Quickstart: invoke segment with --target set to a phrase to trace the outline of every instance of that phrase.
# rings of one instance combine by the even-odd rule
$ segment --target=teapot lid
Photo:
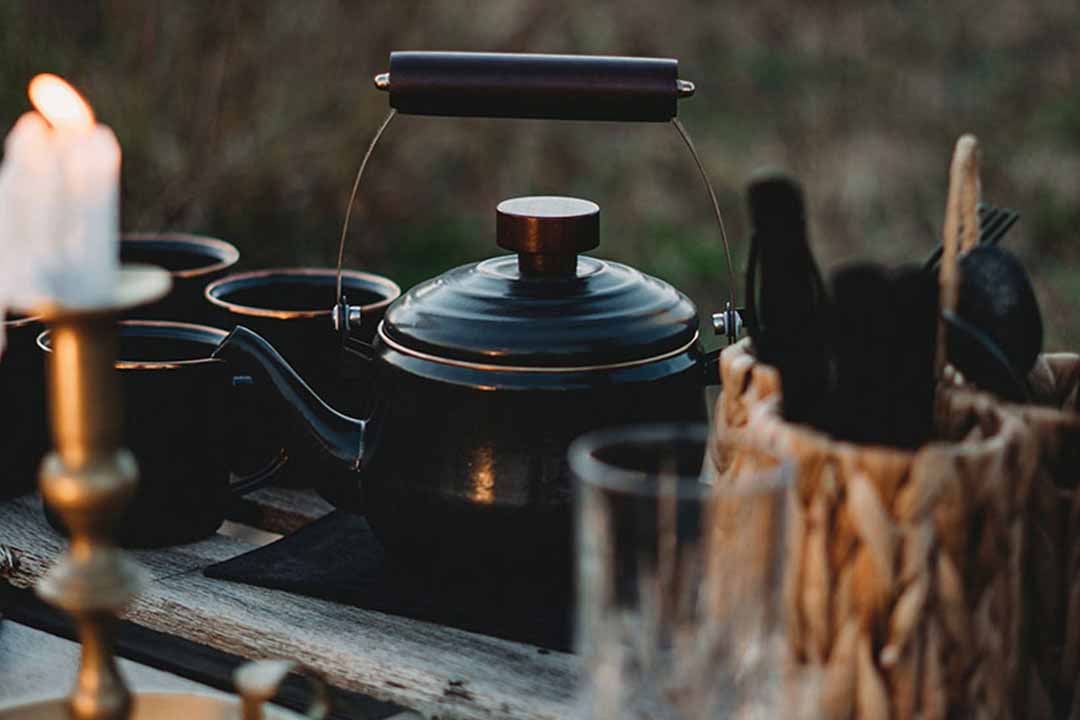
[[[438,361],[463,362],[517,369],[599,369],[607,366],[647,361],[687,350],[697,339],[698,322],[694,303],[668,283],[623,264],[578,254],[599,245],[599,206],[589,201],[575,198],[543,196],[508,199],[499,204],[496,212],[497,244],[516,253],[458,267],[412,288],[390,307],[380,328],[381,339],[396,349]]]

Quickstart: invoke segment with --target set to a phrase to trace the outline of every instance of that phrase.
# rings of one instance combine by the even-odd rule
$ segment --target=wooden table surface
[[[574,656],[423,622],[278,591],[205,578],[202,568],[245,552],[305,525],[331,509],[311,492],[269,489],[252,494],[237,514],[243,524],[229,523],[212,538],[183,546],[130,553],[150,572],[151,580],[123,616],[138,626],[247,658],[285,657],[300,661],[322,673],[336,687],[409,708],[425,716],[444,718],[527,720],[560,720],[571,715],[579,662]],[[5,578],[15,587],[31,587],[63,549],[66,542],[45,523],[36,494],[0,503],[0,544],[16,554],[19,566]],[[56,662],[54,674],[35,674],[31,667],[47,670],[53,666],[45,659],[28,662],[26,674],[8,678],[6,667],[33,653],[38,632],[5,620],[0,633],[0,703],[43,684],[55,691],[59,677],[73,678],[73,670]],[[148,668],[125,664],[138,690],[157,682],[187,682],[177,676],[171,680]],[[56,657],[73,651],[73,644],[48,635],[41,652]]]

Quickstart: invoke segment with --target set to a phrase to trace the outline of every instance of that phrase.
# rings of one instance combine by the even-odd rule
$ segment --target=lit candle
[[[23,114],[6,138],[4,159],[0,169],[0,314],[6,306],[30,310],[47,304],[84,309],[104,304],[111,296],[118,270],[118,196],[121,150],[111,129],[96,123],[90,106],[72,87],[55,75],[39,75],[30,82],[29,94],[36,111]]]

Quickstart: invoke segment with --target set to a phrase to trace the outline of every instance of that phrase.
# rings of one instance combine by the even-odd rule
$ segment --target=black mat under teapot
[[[384,552],[364,518],[337,510],[281,540],[203,570],[207,577],[286,591],[386,613],[441,624],[473,632],[569,652],[572,644],[572,591],[567,582],[554,582],[544,577],[492,577],[481,571],[425,571],[397,565]]]

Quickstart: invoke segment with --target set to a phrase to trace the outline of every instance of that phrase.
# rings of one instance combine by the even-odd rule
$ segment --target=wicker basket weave
[[[1076,688],[1080,672],[1080,417],[1075,410],[1080,381],[1080,355],[1069,353],[1041,354],[1028,379],[1036,405],[1008,405],[1006,411],[1019,415],[1038,443],[1039,462],[1029,505],[1027,572],[1026,582],[1030,632],[1029,643],[1032,660],[1028,684],[1027,717],[1080,720],[1080,693]]]
[[[725,349],[721,356],[722,389],[713,418],[719,435],[793,458],[797,466],[797,508],[792,530],[785,598],[790,645],[797,660],[823,669],[822,708],[824,718],[871,720],[890,718],[1006,718],[1027,716],[1014,713],[1014,699],[1022,693],[1024,599],[1022,577],[1025,546],[1025,505],[1037,467],[1037,447],[1018,416],[1004,412],[986,396],[959,390],[938,393],[940,441],[913,452],[834,441],[817,431],[785,422],[780,415],[780,385],[777,371],[755,361],[748,339]],[[731,461],[715,448],[711,457],[721,475]]]
[[[756,361],[749,339],[726,348],[720,356],[722,391],[713,417],[717,435],[783,455],[796,463],[796,508],[791,530],[785,596],[789,645],[797,662],[822,670],[821,711],[826,720],[879,720],[1040,717],[1029,713],[1027,632],[1029,595],[1026,591],[1028,499],[1040,467],[1040,445],[1019,413],[1007,411],[992,398],[945,381],[952,374],[946,363],[946,327],[939,319],[936,366],[940,381],[935,397],[935,441],[913,451],[843,442],[782,419],[780,377],[775,369]],[[951,168],[940,276],[942,310],[954,311],[958,300],[958,257],[977,242],[978,142],[966,135],[957,144]],[[732,462],[715,443],[711,457],[720,477]]]

